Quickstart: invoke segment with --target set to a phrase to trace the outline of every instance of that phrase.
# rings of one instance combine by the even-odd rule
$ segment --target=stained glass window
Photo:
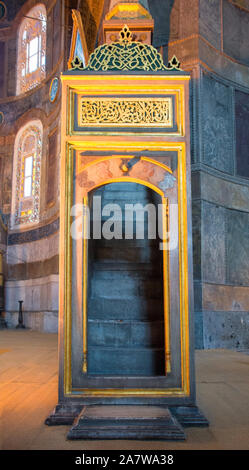
[[[17,79],[17,95],[27,91],[35,87],[45,78],[46,72],[46,27],[47,19],[45,6],[43,4],[39,4],[31,9],[25,17],[20,26],[18,37],[18,56]]]
[[[40,121],[32,121],[19,131],[16,138],[15,147],[15,152],[13,178],[14,178],[13,185],[14,190],[12,207],[13,219],[12,225],[17,226],[23,224],[27,224],[34,223],[39,221],[40,200],[40,180],[41,168],[42,146],[42,125]]]

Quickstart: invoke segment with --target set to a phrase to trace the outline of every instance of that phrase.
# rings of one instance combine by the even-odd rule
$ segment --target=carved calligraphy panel
[[[129,98],[107,98],[95,99],[81,97],[79,101],[78,116],[78,122],[80,126],[108,126],[131,127],[135,126],[142,127],[173,127],[173,105],[171,97],[165,98],[145,98],[141,99]]]

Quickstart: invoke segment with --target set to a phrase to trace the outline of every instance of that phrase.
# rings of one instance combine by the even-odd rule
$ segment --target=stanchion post
[[[25,327],[24,323],[23,322],[23,313],[22,308],[23,300],[19,300],[18,302],[19,304],[19,308],[18,325],[17,324],[16,328],[20,328],[24,329]]]

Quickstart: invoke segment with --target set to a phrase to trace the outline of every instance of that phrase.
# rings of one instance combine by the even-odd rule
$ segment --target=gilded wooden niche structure
[[[159,53],[151,46],[133,41],[128,27],[124,26],[120,34],[120,41],[98,47],[90,57],[86,68],[77,57],[73,58],[70,70],[62,75],[61,205],[60,234],[60,315],[59,324],[60,346],[59,402],[46,424],[74,424],[68,437],[72,439],[86,438],[185,439],[181,424],[208,424],[196,406],[194,369],[192,252],[190,168],[189,93],[189,75],[181,70],[175,56],[166,68]],[[112,240],[92,242],[89,216],[94,193],[111,202],[138,202],[140,195],[144,201],[157,201],[161,208],[162,233],[160,243],[152,250],[142,241],[136,245],[130,240],[124,251],[122,235],[111,246]],[[72,228],[79,223],[79,237],[72,236]],[[160,264],[161,275],[155,279],[155,272]]]

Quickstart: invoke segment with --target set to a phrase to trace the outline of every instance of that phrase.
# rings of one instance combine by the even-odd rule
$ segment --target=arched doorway
[[[160,227],[162,223],[158,207],[162,199],[156,192],[144,185],[132,182],[119,182],[104,185],[92,191],[89,196],[89,206],[91,210],[91,234],[95,233],[93,224],[101,224],[101,238],[91,238],[88,243],[88,293],[87,312],[88,374],[118,376],[165,376],[165,339],[163,287],[163,253],[160,249]],[[99,210],[101,206],[101,221]]]

